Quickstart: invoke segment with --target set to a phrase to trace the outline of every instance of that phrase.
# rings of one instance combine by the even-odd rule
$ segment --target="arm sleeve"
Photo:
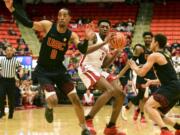
[[[84,40],[84,41],[79,43],[77,46],[78,50],[83,54],[85,54],[87,52],[88,46],[88,40]]]
[[[21,22],[24,26],[31,28],[33,27],[33,21],[32,21],[19,12],[18,12],[16,8],[12,13],[17,20]]]

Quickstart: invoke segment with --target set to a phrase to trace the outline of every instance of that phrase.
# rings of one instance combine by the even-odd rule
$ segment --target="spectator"
[[[175,69],[177,74],[178,78],[180,78],[180,50],[176,50],[175,54],[176,55],[172,57],[173,62],[174,66]]]
[[[0,15],[0,23],[6,22],[5,21],[4,16],[2,15]]]
[[[23,105],[26,105],[24,106],[29,105],[33,105],[33,103],[34,99],[38,92],[37,91],[33,91],[31,85],[31,81],[29,80],[24,80],[21,87],[20,87],[23,100]]]
[[[12,27],[9,27],[8,32],[9,36],[10,35],[16,36],[17,34]]]
[[[83,100],[82,101],[84,106],[92,106],[94,103],[94,95],[89,91],[91,90],[87,89],[85,94],[83,96]]]
[[[76,67],[74,61],[73,63],[73,59],[70,59],[70,61],[67,68],[68,68],[68,73],[71,75],[75,74],[76,73],[77,73]]]
[[[11,45],[5,37],[2,42],[3,46],[3,50],[6,50],[7,46],[11,46]]]
[[[24,45],[25,43],[24,39],[21,37],[18,39],[17,38],[17,43],[20,45]]]

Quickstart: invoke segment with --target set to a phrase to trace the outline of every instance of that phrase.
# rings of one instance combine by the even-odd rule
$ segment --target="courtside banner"
[[[17,59],[21,64],[23,68],[30,69],[32,68],[32,57],[30,56],[16,56]],[[0,56],[0,61],[3,57],[5,56]]]

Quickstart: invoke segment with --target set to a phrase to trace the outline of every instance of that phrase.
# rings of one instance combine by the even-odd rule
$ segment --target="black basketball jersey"
[[[155,62],[154,67],[156,71],[158,77],[162,85],[164,84],[168,84],[170,82],[174,80],[178,80],[177,77],[177,75],[172,63],[171,58],[163,52],[158,52],[162,54],[163,54],[167,61],[167,64],[163,65],[159,65],[156,63]]]
[[[146,63],[147,59],[147,58],[152,52],[147,49],[142,45],[138,45],[140,44],[136,45],[139,46],[143,48],[144,52],[145,53],[143,53],[138,57],[137,58],[139,62],[140,65],[142,65]],[[146,76],[143,77],[137,76],[136,82],[139,84],[147,83],[145,82],[147,81],[143,78],[153,79],[156,79],[156,76],[154,72],[153,68],[148,72],[147,72]]]
[[[45,38],[44,38],[42,43],[38,60],[38,64],[44,67],[49,68],[57,66],[58,67],[62,65],[62,61],[64,60],[64,56],[68,48],[68,43],[72,33],[73,32],[68,29],[67,30],[65,33],[59,33],[57,30],[57,25],[55,24],[53,24],[50,30],[47,34]]]

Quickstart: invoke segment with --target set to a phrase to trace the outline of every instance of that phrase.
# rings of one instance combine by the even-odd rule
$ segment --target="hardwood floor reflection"
[[[78,121],[75,115],[75,113],[71,105],[63,105],[56,107],[54,110],[54,122],[51,124],[47,123],[44,117],[44,108],[40,109],[24,110],[19,111],[15,111],[14,118],[11,120],[7,118],[7,115],[1,119],[0,120],[0,135],[79,135],[81,134],[81,130],[79,126],[78,125]],[[128,113],[127,111],[128,120],[126,121],[122,120],[120,116],[117,123],[118,129],[127,133],[127,135],[159,135],[159,128],[153,125],[155,124],[150,120],[148,120],[148,122],[144,124],[140,123],[140,119],[139,119],[135,122],[132,120],[134,109],[133,107]],[[94,119],[94,125],[97,131],[97,135],[103,135],[103,132],[104,128],[110,117],[111,110],[111,106],[104,106]],[[169,114],[171,117],[180,122],[180,107],[175,107]],[[87,113],[88,112],[90,108],[86,107],[85,108],[85,113]]]

